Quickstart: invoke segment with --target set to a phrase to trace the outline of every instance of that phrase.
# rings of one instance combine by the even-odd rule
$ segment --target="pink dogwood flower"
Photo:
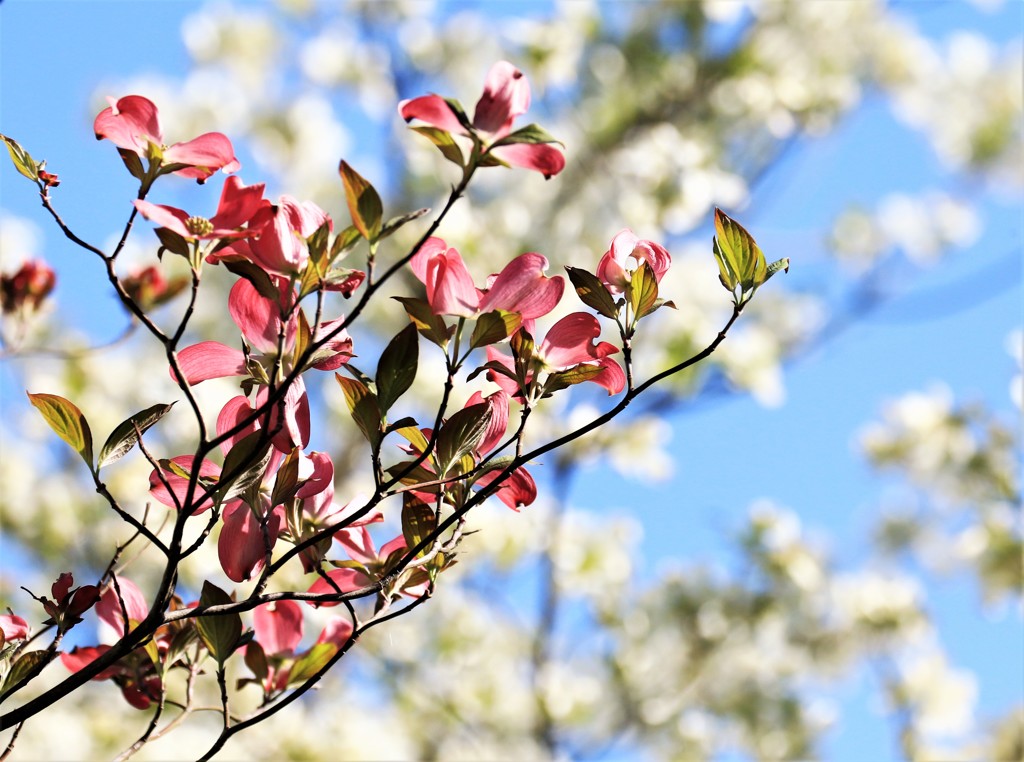
[[[190,241],[243,238],[259,233],[260,229],[256,227],[243,228],[264,204],[263,193],[265,185],[261,183],[247,186],[235,175],[225,180],[217,211],[210,219],[190,215],[182,209],[141,200],[135,200],[134,205],[144,217]]]
[[[408,549],[404,536],[400,535],[386,543],[378,550],[365,526],[341,529],[335,537],[343,546],[351,559],[359,564],[359,568],[338,568],[326,573],[327,579],[320,577],[307,591],[314,594],[324,594],[350,591],[375,583],[386,570],[388,565]],[[409,597],[418,598],[427,592],[430,585],[429,580],[420,581],[407,578],[398,592]],[[310,601],[311,606],[339,606],[338,602]]]
[[[449,102],[440,96],[433,94],[399,102],[399,113],[406,122],[416,119],[447,132],[480,138],[486,148],[485,153],[507,164],[537,171],[549,178],[560,172],[565,166],[565,155],[548,143],[516,142],[510,130],[516,118],[528,110],[531,98],[528,81],[520,70],[507,61],[499,61],[492,66],[485,81],[484,91],[476,106],[471,126],[467,127]]]
[[[620,393],[625,385],[625,374],[621,367],[609,356],[618,352],[618,348],[607,342],[595,342],[602,332],[598,320],[591,313],[577,312],[564,317],[554,324],[534,351],[534,361],[538,370],[550,373],[568,370],[583,364],[597,366],[602,370],[589,380],[607,389],[610,395]],[[488,378],[510,394],[521,397],[523,392],[513,377],[492,369],[487,374]],[[493,347],[486,347],[488,360],[502,365],[514,376],[515,365],[512,359]],[[537,374],[531,370],[525,381],[529,387]]]
[[[624,229],[615,235],[608,250],[602,257],[598,265],[597,276],[606,287],[611,294],[622,293],[630,282],[631,274],[645,262],[650,265],[659,283],[671,264],[671,258],[667,250],[657,243],[639,238],[629,229]]]
[[[228,301],[229,313],[244,338],[252,348],[264,354],[268,361],[277,356],[278,336],[281,329],[281,306],[261,295],[249,281],[241,279],[232,287]],[[194,385],[212,378],[249,375],[245,353],[216,341],[205,341],[182,349],[178,354],[179,365],[188,383]],[[352,356],[352,341],[347,332],[343,331],[324,346],[326,353],[313,367],[322,370],[335,370]],[[284,370],[291,370],[291,357],[298,323],[293,317],[286,326],[284,351],[285,355]],[[343,318],[339,317],[335,320],[323,322],[316,337],[325,336],[339,325]]]
[[[26,620],[19,616],[11,614],[4,614],[0,616],[0,649],[4,646],[6,642],[18,640],[24,640],[28,638],[30,631]]]
[[[123,695],[130,705],[138,709],[145,709],[158,700],[162,689],[162,681],[150,656],[142,646],[95,676],[94,680],[113,680],[121,689]],[[149,612],[145,596],[131,580],[118,577],[116,590],[112,584],[102,595],[96,609],[99,619],[111,628],[117,637],[121,637],[133,626],[147,617]],[[72,651],[61,654],[61,661],[70,672],[78,672],[110,649],[108,645],[93,646],[76,646]],[[170,629],[162,628],[155,635],[159,653],[166,653],[171,636]]]
[[[555,308],[564,291],[564,279],[560,276],[546,277],[543,273],[548,265],[548,260],[538,253],[526,253],[514,258],[499,274],[490,276],[487,289],[477,289],[459,252],[453,248],[449,248],[443,239],[432,237],[426,241],[410,262],[413,272],[426,287],[428,301],[434,313],[472,318],[489,311],[500,310],[519,313],[525,320],[543,316]]]
[[[228,174],[241,169],[229,139],[221,133],[207,133],[189,141],[166,146],[156,106],[144,96],[130,95],[116,100],[107,98],[111,105],[99,113],[94,122],[94,133],[98,139],[109,139],[119,148],[157,162],[164,167],[175,167],[173,173],[203,182],[219,169]]]
[[[24,262],[17,272],[11,275],[0,274],[0,309],[5,315],[18,313],[29,314],[37,311],[40,306],[56,285],[56,275],[52,268],[43,261],[30,259]]]
[[[309,257],[306,239],[326,223],[333,229],[333,222],[326,212],[310,201],[302,202],[284,194],[276,205],[265,201],[250,221],[249,228],[257,233],[246,241],[239,241],[209,256],[206,261],[213,263],[230,256],[237,256],[250,261],[270,274],[288,278],[302,271],[305,267]]]

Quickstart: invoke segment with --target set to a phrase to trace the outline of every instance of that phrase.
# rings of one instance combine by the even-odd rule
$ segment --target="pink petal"
[[[374,582],[367,574],[357,569],[340,568],[327,572],[327,576],[332,580],[342,592],[350,592]],[[337,589],[327,581],[319,577],[311,586],[307,592],[314,594],[337,594]],[[308,603],[316,607],[330,607],[339,605],[339,602],[329,602],[309,601]]]
[[[488,152],[510,165],[540,172],[545,178],[549,179],[563,170],[565,166],[565,157],[562,151],[550,144],[514,143],[493,148]]]
[[[601,334],[601,326],[595,316],[589,313],[577,312],[566,316],[555,323],[547,333],[538,351],[548,368],[561,370],[617,352],[617,348],[605,341],[596,346],[592,342]]]
[[[220,436],[233,428],[246,417],[252,413],[253,409],[249,401],[245,396],[239,395],[231,399],[224,405],[219,414],[216,425],[217,435]],[[220,446],[222,453],[226,456],[230,449],[247,436],[259,429],[258,422],[254,421],[238,433],[224,441]]]
[[[58,605],[62,603],[67,596],[73,584],[73,574],[70,572],[62,572],[51,586],[51,594]]]
[[[0,616],[0,631],[2,631],[4,641],[18,640],[22,640],[27,638],[29,634],[29,628],[27,622],[22,617],[15,615],[4,614]]]
[[[290,654],[295,650],[303,636],[303,615],[301,606],[296,601],[282,600],[260,605],[253,610],[253,618],[255,637],[267,655]]]
[[[178,351],[178,362],[188,384],[193,385],[212,378],[247,375],[244,354],[239,350],[233,349],[215,341],[205,341]],[[173,380],[175,375],[172,367],[170,371]]]
[[[316,369],[326,371],[335,370],[345,363],[354,356],[352,339],[344,329],[324,345],[322,350],[328,350],[333,353],[316,362],[312,367]],[[337,326],[344,324],[345,318],[342,316],[334,320],[322,323],[316,334],[317,340],[332,333]]]
[[[383,545],[378,554],[379,559],[384,560],[388,558],[394,553],[408,549],[408,545],[403,535],[399,535]]]
[[[231,289],[228,301],[228,308],[233,320],[248,343],[260,352],[269,353],[276,353],[279,333],[281,325],[279,306],[259,293],[253,285],[245,278],[240,278]],[[287,338],[294,337],[294,327],[292,327],[291,336],[286,338],[286,349],[288,344]]]
[[[313,452],[308,455],[302,455],[299,464],[299,479],[303,482],[295,496],[301,499],[308,498],[322,493],[333,487],[334,467],[329,455],[322,452]]]
[[[511,398],[509,393],[503,389],[489,395],[485,400],[480,392],[474,393],[463,407],[467,407],[486,401],[491,415],[485,432],[475,451],[480,455],[485,455],[495,448],[506,435],[508,423],[509,409]]]
[[[272,512],[267,521],[267,539],[264,538],[260,521],[249,506],[239,501],[225,508],[223,515],[223,523],[218,543],[218,555],[222,568],[230,580],[240,582],[250,579],[253,573],[262,568],[265,560],[267,540],[272,550],[276,542],[282,522],[280,510]]]
[[[266,184],[260,183],[247,186],[236,176],[230,176],[225,181],[217,211],[211,221],[217,229],[233,229],[245,225],[265,202],[263,195]]]
[[[150,493],[158,502],[169,507],[176,507],[174,501],[157,472],[154,468],[150,475]],[[164,478],[170,486],[179,503],[184,503],[189,480],[169,471],[164,471]],[[203,460],[199,472],[200,477],[215,479],[220,476],[220,467],[208,460]],[[194,460],[191,455],[181,455],[170,459],[187,472],[191,473]],[[194,510],[192,514],[200,513],[209,509],[212,505],[211,499],[207,498]],[[199,496],[204,490],[202,486],[197,484],[193,499]]]
[[[590,380],[607,389],[610,395],[617,394],[622,391],[625,386],[626,380],[625,373],[619,364],[614,360],[609,357],[605,357],[595,363],[603,368],[602,372]]]
[[[69,652],[61,653],[61,662],[70,672],[78,672],[100,657],[112,647],[108,645],[100,645],[95,647],[83,647],[77,646]],[[102,671],[92,679],[97,680],[103,680],[112,678],[120,673],[120,668],[115,664]]]
[[[287,390],[284,397],[274,405],[266,428],[274,432],[272,442],[275,448],[284,453],[289,453],[294,447],[305,448],[308,443],[310,434],[310,409],[303,379],[299,376]],[[257,406],[262,406],[269,397],[269,388],[264,386],[259,389],[256,399]]]
[[[226,174],[239,170],[241,165],[236,158],[230,140],[223,134],[214,132],[204,134],[190,141],[174,144],[165,150],[163,156],[163,164],[183,164],[187,167],[175,173],[188,178],[205,179],[221,168]]]
[[[490,133],[503,134],[508,131],[515,117],[526,112],[530,104],[530,90],[528,82],[523,73],[512,64],[506,61],[499,61],[492,66],[485,81],[484,92],[476,106],[473,121],[474,128]]]
[[[287,209],[279,205],[261,207],[251,220],[250,227],[260,229],[259,237],[250,240],[249,245],[253,262],[270,273],[276,273],[288,276],[295,275],[303,269],[308,259],[308,251],[304,242],[293,231]]]
[[[520,468],[512,472],[509,476],[501,485],[494,494],[511,509],[517,511],[523,506],[530,505],[536,499],[537,493],[536,485],[532,477],[526,469]],[[492,483],[502,472],[497,470],[485,474],[476,481],[474,486],[485,487]]]
[[[300,202],[290,196],[283,195],[280,200],[282,206],[285,210],[291,227],[301,238],[308,238],[325,223],[329,223],[329,228],[333,229],[333,224],[329,215],[322,209],[311,201]]]
[[[133,203],[140,213],[147,219],[154,222],[159,226],[167,228],[186,238],[194,238],[193,234],[185,224],[189,216],[185,211],[174,207],[154,204],[144,200],[137,200]]]
[[[477,314],[481,296],[480,290],[476,288],[461,256],[456,249],[450,248],[442,255],[433,257],[427,264],[426,281],[427,297],[433,311],[436,315],[455,315],[463,317],[472,317]]]
[[[447,103],[442,97],[432,94],[413,99],[401,101],[399,105],[399,113],[406,122],[416,119],[450,133],[465,134],[465,127],[459,122],[458,118]]]
[[[427,272],[429,268],[429,263],[435,258],[439,256],[444,256],[449,247],[445,241],[438,237],[430,237],[423,244],[415,254],[410,261],[410,266],[414,274],[420,281],[426,285],[427,281]]]
[[[94,122],[94,133],[98,139],[109,139],[118,147],[133,151],[144,157],[147,153],[150,140],[159,145],[163,140],[156,106],[149,100],[139,95],[131,95],[122,98],[113,105],[100,112]]]
[[[124,613],[126,612],[129,620],[140,622],[145,619],[149,612],[148,603],[140,589],[131,580],[118,576],[117,581],[120,592],[120,601],[116,590],[112,584],[102,595],[95,608],[100,619],[110,625],[115,631],[119,637],[125,634]],[[121,600],[124,604],[124,612],[121,608]]]
[[[345,549],[351,559],[367,566],[378,561],[378,552],[371,536],[364,526],[359,527],[349,527],[341,530],[335,534],[335,538]]]
[[[548,260],[538,253],[525,253],[515,258],[498,274],[479,307],[479,312],[486,312],[498,309],[520,313],[524,319],[534,319],[542,316],[553,310],[561,298],[564,288],[564,280],[560,275],[549,278],[543,275],[543,271],[548,267]]]
[[[317,644],[324,643],[331,643],[341,648],[349,639],[353,631],[353,625],[348,617],[336,616],[329,619],[320,634],[317,640]]]

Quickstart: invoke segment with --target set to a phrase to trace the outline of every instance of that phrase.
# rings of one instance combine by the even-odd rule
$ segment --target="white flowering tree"
[[[916,283],[924,317],[956,310],[948,296],[975,288],[967,281],[929,290],[932,274],[977,251],[993,207],[1019,206],[1022,180],[1021,50],[968,32],[930,33],[928,12],[911,4],[858,2],[568,2],[511,12],[445,3],[289,2],[196,8],[181,27],[192,68],[180,79],[158,73],[110,83],[96,97],[144,92],[182,134],[229,131],[257,173],[342,220],[348,212],[336,167],[342,157],[381,187],[387,209],[441,208],[460,177],[448,143],[419,109],[405,112],[424,137],[409,140],[395,105],[428,91],[470,98],[493,60],[513,60],[533,83],[533,108],[565,147],[565,169],[549,183],[535,173],[488,170],[449,213],[442,233],[474,272],[498,271],[511,254],[540,250],[558,267],[596,261],[623,227],[668,245],[673,257],[658,286],[674,302],[638,334],[632,367],[642,379],[683,362],[713,342],[734,308],[708,250],[715,206],[755,216],[762,247],[795,264],[794,277],[760,293],[716,353],[639,399],[616,421],[545,456],[539,500],[518,514],[488,505],[468,515],[456,564],[444,570],[428,606],[369,631],[315,693],[230,739],[221,756],[302,759],[705,759],[732,752],[751,759],[808,758],[825,753],[854,702],[880,705],[875,744],[909,759],[1018,759],[1024,756],[1024,696],[987,713],[977,709],[980,678],[947,651],[945,626],[934,614],[937,578],[973,580],[959,615],[983,623],[983,612],[1007,612],[1019,631],[1022,572],[1020,485],[1021,334],[1010,334],[1011,405],[940,384],[873,401],[874,419],[834,436],[856,439],[856,456],[889,486],[884,499],[837,494],[832,499],[866,515],[856,555],[807,507],[765,498],[734,510],[713,553],[684,553],[664,569],[643,564],[644,535],[663,533],[657,514],[626,503],[614,514],[588,506],[594,480],[664,480],[676,465],[667,442],[688,413],[749,396],[765,407],[783,403],[787,369],[839,342],[840,333],[906,293],[912,319]],[[120,521],[101,500],[83,498],[83,481],[27,403],[8,404],[5,390],[2,516],[6,548],[20,560],[18,583],[5,565],[4,604],[21,613],[32,602],[17,586],[45,592],[57,567],[104,571],[122,538]],[[133,368],[160,363],[127,316],[125,335],[108,348],[86,330],[70,333],[45,306],[46,276],[24,272],[18,305],[4,310],[5,368],[20,389],[67,388],[98,430],[154,404],[154,388],[136,383]],[[192,758],[203,754],[223,730],[216,684],[191,692],[192,681],[176,688],[161,723],[120,701],[109,684],[91,683],[21,729],[10,758]],[[844,177],[800,169],[864,120],[879,119],[879,102],[899,121],[905,140],[937,161],[937,181],[925,188],[903,186],[898,163],[861,188]],[[344,397],[311,383],[311,401],[334,461],[334,492],[350,496],[373,491],[374,479]],[[533,412],[525,448],[573,433],[608,406],[574,389]],[[353,343],[376,357],[407,319],[382,300],[370,303]],[[110,491],[144,505],[152,464],[127,460],[106,478]],[[223,300],[197,304],[191,331],[234,346],[238,331],[223,319]],[[11,284],[29,245],[28,223],[5,216],[1,243]],[[749,453],[740,433],[733,462],[693,480],[743,480],[749,459],[786,461],[786,442],[774,453]],[[198,598],[204,580],[223,565],[215,550],[202,549],[180,580]],[[165,257],[156,308],[187,286],[183,259]],[[130,550],[113,565],[144,585],[155,584],[161,570]],[[195,390],[196,403],[214,410],[238,383],[211,378]],[[138,235],[124,250],[123,262],[151,266],[159,242]],[[159,433],[170,449],[193,434],[187,419],[167,415]],[[982,271],[1002,274],[1020,247],[1019,229]],[[831,201],[805,216],[794,173]],[[694,525],[710,514],[667,493],[657,498],[663,512],[691,510]],[[444,358],[422,354],[420,376],[445,378]],[[260,707],[252,687],[232,707],[239,717]],[[393,234],[410,251],[421,231],[413,223]],[[415,405],[434,410],[437,393],[414,389]],[[865,384],[850,377],[834,393],[855,398]],[[24,693],[36,696],[62,677],[48,674]],[[229,678],[253,681],[253,666],[238,664]],[[980,289],[983,296],[1003,287],[992,277]],[[418,287],[412,271],[398,274],[406,288]],[[553,319],[579,309],[563,301]]]

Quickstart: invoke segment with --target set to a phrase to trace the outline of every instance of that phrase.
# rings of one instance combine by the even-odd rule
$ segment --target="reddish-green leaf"
[[[440,474],[444,475],[463,456],[476,448],[483,436],[491,417],[490,406],[486,403],[480,403],[462,409],[451,416],[442,426],[437,438],[437,460]]]
[[[465,162],[462,151],[449,132],[430,126],[416,126],[409,128],[430,140],[439,150],[446,159],[463,168]]]
[[[582,269],[566,266],[568,276],[581,300],[587,305],[602,315],[611,318],[616,318],[617,309],[613,298],[607,289],[594,274]]]
[[[383,209],[381,200],[377,192],[369,182],[355,171],[347,162],[341,161],[339,171],[343,181],[347,204],[354,224],[364,238],[372,242],[376,240],[381,230],[383,218]]]
[[[429,505],[408,491],[404,496],[402,512],[402,529],[404,538],[409,549],[414,548],[437,529],[437,516]],[[418,556],[422,556],[425,551],[421,551]]]
[[[380,413],[384,416],[397,399],[411,387],[416,375],[418,364],[418,339],[417,328],[413,323],[409,323],[388,344],[381,356],[375,378]]]
[[[440,316],[434,314],[429,305],[425,300],[407,297],[393,297],[403,305],[410,319],[422,335],[430,341],[443,349],[446,348],[454,327],[449,327]]]
[[[27,151],[18,143],[13,139],[0,134],[0,138],[4,141],[10,154],[12,160],[17,171],[34,182],[38,180],[38,166]]]
[[[100,451],[97,468],[101,468],[118,460],[130,451],[139,440],[139,433],[143,433],[156,423],[169,412],[175,403],[165,404],[157,404],[135,414],[125,421],[118,425],[108,437]]]
[[[492,147],[513,144],[550,144],[555,143],[562,145],[561,141],[557,140],[541,127],[536,124],[530,124],[505,136],[493,144]]]
[[[178,233],[166,228],[156,228],[154,232],[158,238],[161,244],[157,254],[161,257],[164,250],[169,251],[186,259],[190,259],[191,253],[188,241]]]
[[[638,320],[653,311],[658,297],[658,283],[653,269],[647,262],[643,262],[641,266],[632,273],[628,296],[633,311],[634,321]]]
[[[48,657],[46,650],[36,650],[24,653],[14,661],[0,691],[0,697],[13,689],[26,680],[32,671],[40,665],[47,663]]]
[[[93,466],[92,436],[87,420],[80,410],[71,402],[61,396],[42,393],[38,394],[27,393],[32,405],[38,409],[53,431],[81,455],[91,470]]]
[[[233,446],[226,455],[214,497],[219,502],[229,500],[243,493],[250,487],[260,482],[273,453],[273,449],[265,431],[258,430],[251,433]]]
[[[303,683],[318,674],[338,651],[338,646],[332,643],[326,642],[316,644],[308,651],[304,653],[296,660],[289,673],[288,680],[289,686]]]
[[[335,377],[342,389],[347,404],[353,419],[363,434],[374,448],[378,447],[381,439],[382,431],[382,417],[376,397],[362,381],[347,378],[336,372]]]
[[[522,325],[522,317],[519,313],[507,312],[503,310],[497,310],[483,314],[478,317],[471,338],[471,347],[476,348],[493,344],[506,339]]]
[[[218,664],[222,665],[233,652],[242,634],[242,620],[238,613],[216,615],[203,615],[196,618],[196,626],[199,636]],[[210,582],[204,581],[200,601],[200,606],[211,606],[228,604],[233,601],[228,594]]]
[[[234,256],[220,258],[221,263],[231,272],[249,281],[261,296],[275,303],[280,299],[280,292],[271,279],[267,272],[248,260]]]

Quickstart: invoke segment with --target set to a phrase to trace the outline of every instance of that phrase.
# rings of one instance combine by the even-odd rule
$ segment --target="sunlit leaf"
[[[92,469],[93,454],[91,433],[88,422],[77,406],[61,396],[42,393],[38,394],[27,393],[32,405],[38,409],[52,430],[82,456],[88,466]]]
[[[100,451],[97,468],[101,468],[119,460],[133,448],[139,439],[139,433],[143,433],[156,423],[169,412],[175,403],[166,404],[157,404],[135,414],[117,426],[107,439]]]

